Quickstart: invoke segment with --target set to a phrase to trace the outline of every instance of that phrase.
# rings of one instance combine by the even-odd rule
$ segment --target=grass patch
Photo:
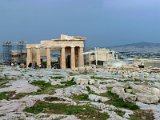
[[[82,101],[89,101],[89,97],[88,94],[83,94],[79,95],[74,95],[73,94],[72,99]]]
[[[76,81],[75,83],[74,78],[71,79],[73,80],[62,82],[61,83],[62,85],[63,83],[65,87],[68,87],[76,84]]]
[[[13,97],[10,99],[19,99],[26,96],[27,95],[33,94],[31,93],[19,93],[17,94]]]
[[[120,82],[125,82],[125,83],[133,80],[120,80]]]
[[[52,101],[66,101],[64,99],[56,97],[45,97],[44,100],[47,101],[51,102]]]
[[[100,120],[105,120],[109,117],[107,113],[101,113],[96,109],[92,107],[85,105],[87,106],[76,106],[64,104],[56,103],[41,102],[43,101],[39,102],[38,102],[33,106],[29,108],[26,108],[24,111],[31,113],[37,114],[40,113],[44,112],[42,113],[57,114],[62,114],[71,115],[75,115],[79,118],[83,120],[93,120],[91,119]]]
[[[120,110],[115,110],[114,112],[118,113],[116,114],[122,117],[124,116],[125,112]]]
[[[51,79],[63,79],[65,77],[63,76],[51,76]]]
[[[39,86],[41,88],[47,87],[51,87],[52,86],[51,83],[43,81],[39,80],[41,81],[34,81],[30,84],[37,86]]]
[[[6,76],[8,75],[3,76],[5,77],[0,76],[0,81],[7,80],[17,80],[14,78],[10,78]]]
[[[7,99],[5,100],[9,100],[13,95],[14,94],[16,93],[14,92],[1,92],[0,95],[0,100]]]
[[[102,77],[91,76],[91,79],[95,79],[102,80],[107,79]]]
[[[13,80],[17,80],[16,79],[12,77],[13,78],[10,78],[5,75],[4,77],[0,76],[0,87],[2,88],[7,87],[6,84],[10,82],[9,81]]]
[[[105,96],[110,98],[112,100],[107,101],[108,104],[111,104],[115,106],[120,108],[124,108],[132,110],[136,110],[140,108],[135,104],[130,102],[124,101],[123,100],[123,99],[118,96],[118,95],[113,93],[110,91],[109,91],[106,93],[101,94],[101,96]]]
[[[90,94],[96,94],[97,95],[97,93],[95,93],[95,92],[91,90],[89,86],[86,86],[87,90],[89,93]]]
[[[53,94],[55,89],[56,88],[52,85],[51,84],[51,83],[43,81],[34,81],[30,84],[37,86],[41,88],[36,92],[33,94]]]
[[[27,93],[21,93],[17,94],[12,98],[15,99],[19,99],[27,95],[35,95],[46,94],[50,94],[51,95],[55,93],[55,89],[60,88],[64,88],[75,84],[75,83],[72,79],[72,81],[63,82],[63,85],[53,85],[49,82],[46,82],[42,80],[38,80],[40,81],[33,81],[31,84],[39,87],[40,88],[37,92]]]

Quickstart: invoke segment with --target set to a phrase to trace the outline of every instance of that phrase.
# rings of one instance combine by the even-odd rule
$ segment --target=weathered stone
[[[154,95],[151,95],[140,93],[135,94],[137,95],[138,102],[139,101],[145,103],[151,104],[152,103],[158,103],[159,99],[158,96]]]
[[[75,80],[76,84],[81,85],[88,85],[89,81],[90,81],[90,77],[85,75],[78,75],[80,76],[75,76],[74,82]]]
[[[125,95],[123,99],[126,101],[131,102],[135,102],[137,98],[137,96],[132,94],[127,93],[123,94]]]
[[[125,98],[125,92],[123,87],[113,87],[111,91],[111,92],[116,94],[120,96],[121,98]]]
[[[105,102],[111,99],[109,99],[109,98],[95,95],[94,94],[90,94],[89,97],[90,100],[97,102]]]

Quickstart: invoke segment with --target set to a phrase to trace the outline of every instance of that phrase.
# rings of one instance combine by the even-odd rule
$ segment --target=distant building
[[[117,60],[118,59],[118,55],[117,52],[113,51],[109,49],[103,48],[96,48],[93,50],[91,50],[87,52],[82,53],[85,55],[85,60],[87,64],[104,65],[106,62]]]

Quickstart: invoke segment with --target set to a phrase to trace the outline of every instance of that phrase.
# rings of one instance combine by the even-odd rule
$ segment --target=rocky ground
[[[87,120],[144,120],[160,120],[160,73],[154,72],[151,68],[147,69],[140,69],[136,68],[134,69],[122,68],[118,69],[112,68],[97,68],[93,67],[80,68],[74,71],[68,70],[40,69],[27,69],[15,67],[0,66],[0,120],[68,120],[80,120],[78,119]]]

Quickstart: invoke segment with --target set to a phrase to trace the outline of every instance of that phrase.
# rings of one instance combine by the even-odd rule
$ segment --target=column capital
[[[66,46],[61,46],[61,48],[66,48]]]
[[[75,46],[70,46],[71,48],[75,48]]]
[[[40,46],[36,45],[35,47],[36,49],[40,49]]]
[[[27,46],[26,49],[31,49],[32,47]]]

